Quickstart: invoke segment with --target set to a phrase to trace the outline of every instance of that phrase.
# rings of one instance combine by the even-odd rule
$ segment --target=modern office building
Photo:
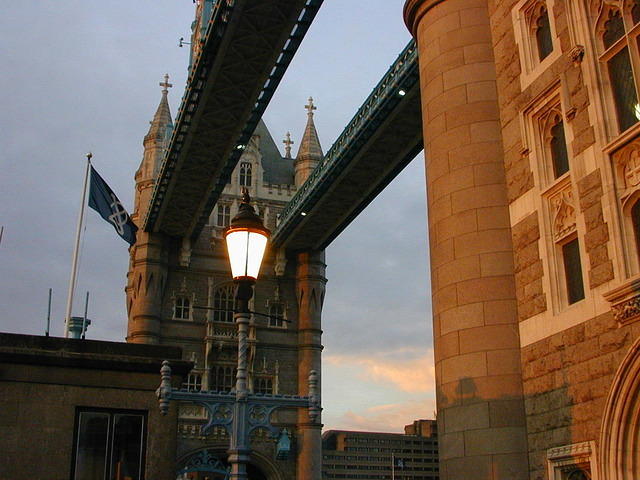
[[[412,424],[405,426],[405,434],[336,430],[328,430],[322,434],[322,452],[323,456],[322,479],[400,480],[435,480],[439,478],[437,429],[435,420],[416,420]]]

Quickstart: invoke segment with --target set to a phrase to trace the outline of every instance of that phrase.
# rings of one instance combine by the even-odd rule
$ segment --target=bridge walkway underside
[[[248,141],[323,0],[223,0],[216,3],[200,53],[194,61],[177,119],[170,145],[162,165],[143,227],[147,231],[161,232],[177,237],[195,237],[203,226],[238,160],[243,147]]]
[[[417,54],[413,40],[401,54],[359,110],[325,157],[282,213],[276,230],[272,236],[272,243],[276,246],[301,251],[325,249],[351,222],[403,169],[423,149],[421,108],[418,75]]]

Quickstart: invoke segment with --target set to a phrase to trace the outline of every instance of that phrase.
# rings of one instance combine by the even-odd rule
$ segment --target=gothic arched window
[[[273,394],[273,381],[271,377],[261,376],[254,379],[254,393],[263,394]]]
[[[231,391],[233,389],[235,382],[236,370],[233,366],[220,365],[212,366],[211,375],[211,381],[210,390],[225,392]]]
[[[225,227],[229,226],[230,222],[230,205],[218,205],[217,210],[217,225],[221,227]]]
[[[252,180],[252,167],[251,163],[245,162],[240,163],[240,186],[247,186],[247,187],[251,186]]]
[[[640,8],[635,1],[633,7],[622,10],[610,5],[602,11],[599,29],[602,53],[600,59],[605,63],[609,78],[611,95],[620,133],[637,123],[640,117],[640,108],[638,104],[638,93],[634,73],[632,57],[638,58],[637,32],[630,29],[640,18]]]
[[[175,298],[174,315],[174,319],[186,320],[190,320],[190,302],[188,297],[184,296],[180,296]]]
[[[551,28],[548,13],[546,8],[543,4],[539,9],[535,25],[535,35],[539,61],[543,60],[553,51],[553,47],[551,33]]]
[[[226,285],[217,289],[214,294],[214,307],[213,320],[216,322],[226,322],[230,323],[233,322],[234,292],[233,285]]]
[[[283,302],[274,302],[269,304],[269,327],[285,327],[285,310]]]

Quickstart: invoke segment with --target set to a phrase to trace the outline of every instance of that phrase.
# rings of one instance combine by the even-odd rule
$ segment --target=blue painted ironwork
[[[143,229],[148,232],[153,229],[168,191],[169,182],[175,171],[180,154],[200,103],[201,96],[210,72],[203,59],[208,55],[215,55],[220,49],[223,37],[236,2],[232,0],[216,0],[211,9],[209,22],[202,43],[202,47],[193,60],[186,86],[177,115],[172,136],[161,166],[159,175],[152,194],[150,205],[143,223]],[[204,226],[213,207],[231,176],[233,170],[239,159],[243,149],[248,142],[308,29],[324,0],[307,0],[305,5],[270,73],[253,107],[249,118],[235,144],[238,148],[233,149],[207,199],[191,237],[195,238]]]
[[[348,165],[360,149],[388,116],[389,112],[403,101],[404,95],[408,90],[415,86],[418,80],[418,53],[415,41],[411,40],[373,90],[319,164],[280,214],[278,225],[271,237],[271,244],[280,245],[304,217],[302,213],[310,211],[329,185]]]
[[[229,478],[230,474],[230,468],[217,457],[205,449],[190,457],[188,459],[183,468],[179,469],[177,473],[178,477],[187,473],[194,472],[200,472],[217,473],[223,475],[225,480]]]
[[[237,392],[199,391],[190,391],[186,389],[174,389],[171,385],[171,370],[169,362],[164,360],[161,370],[161,384],[156,393],[158,397],[160,410],[163,415],[167,413],[171,401],[190,402],[204,407],[208,413],[208,422],[201,427],[202,434],[206,434],[212,427],[223,427],[231,436],[235,412],[233,407],[240,402],[246,405],[246,424],[241,426],[247,435],[258,429],[264,429],[269,431],[273,438],[280,438],[280,429],[271,424],[271,415],[277,408],[308,408],[310,418],[313,422],[319,415],[321,410],[317,390],[318,377],[315,371],[311,372],[309,378],[309,396],[265,394],[248,393],[240,400]]]

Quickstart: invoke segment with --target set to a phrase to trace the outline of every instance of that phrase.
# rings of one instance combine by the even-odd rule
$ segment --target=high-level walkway
[[[195,237],[203,226],[256,126],[323,0],[218,0],[214,6],[200,53],[194,60],[169,148],[163,162],[143,227],[145,231],[160,232],[177,237]]]
[[[277,228],[270,239],[274,245],[302,251],[324,249],[397,175],[423,148],[417,49],[412,39],[384,76],[327,153],[323,161],[312,173],[281,214]]]

